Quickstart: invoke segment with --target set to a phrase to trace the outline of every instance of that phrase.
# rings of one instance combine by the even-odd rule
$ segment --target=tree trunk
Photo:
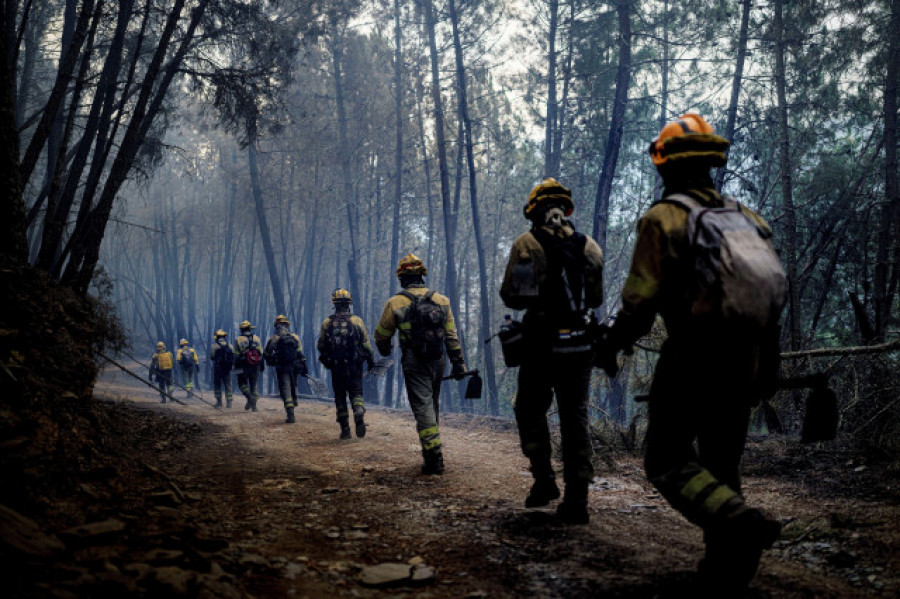
[[[605,150],[603,164],[596,195],[593,228],[593,236],[600,246],[605,256],[607,252],[606,244],[610,195],[623,133],[628,93],[631,77],[631,26],[630,22],[631,0],[622,0],[617,6],[619,37],[619,61],[617,69],[615,98]]]
[[[458,106],[464,130],[470,199],[471,205],[473,230],[476,246],[479,270],[481,327],[478,336],[479,348],[483,347],[485,360],[483,369],[487,380],[488,400],[492,415],[499,415],[499,405],[496,382],[492,346],[483,342],[490,336],[491,327],[490,322],[491,303],[488,285],[486,259],[479,212],[471,119],[468,112],[467,83],[459,32],[455,0],[449,0],[449,8],[452,25],[456,64]]]
[[[280,314],[285,314],[284,295],[281,281],[278,271],[278,267],[276,262],[264,205],[257,163],[256,134],[250,131],[248,150],[249,169],[251,180],[251,185],[256,211],[260,234],[266,259],[276,312]]]
[[[2,166],[0,170],[0,183],[3,187],[4,192],[0,201],[0,211],[4,216],[0,233],[0,256],[21,263],[27,261],[28,255],[25,220],[25,206],[20,179],[18,132],[15,119],[15,70],[9,60],[9,28],[15,29],[14,23],[7,23],[8,13],[4,10],[1,18],[0,29],[0,105],[0,146],[3,150]]]
[[[733,140],[736,123],[736,118],[742,81],[745,60],[747,52],[749,21],[752,0],[741,0],[742,4],[741,22],[739,34],[736,61],[732,84],[731,96],[727,113],[726,127],[723,133],[724,138],[730,141]],[[716,171],[716,188],[721,191],[723,185],[727,167],[723,166]]]
[[[429,45],[432,83],[431,87],[435,133],[435,137],[438,154],[445,239],[446,257],[446,292],[450,300],[454,313],[459,315],[459,304],[457,291],[455,265],[455,242],[452,223],[454,216],[451,204],[449,175],[444,126],[444,112],[440,89],[440,79],[435,31],[435,21],[432,0],[423,0],[423,7],[425,15],[425,25]],[[463,330],[459,329],[461,344]]]
[[[892,0],[891,5],[891,15],[890,24],[886,33],[888,40],[888,59],[884,90],[884,105],[885,196],[882,206],[878,230],[873,296],[875,337],[875,341],[883,341],[890,318],[894,297],[895,285],[889,285],[889,281],[897,275],[898,263],[890,264],[892,249],[895,259],[899,253],[896,248],[900,242],[897,238],[900,234],[900,183],[898,179],[897,137],[898,119],[898,76],[900,76],[900,0]]]
[[[789,287],[789,303],[788,307],[790,338],[790,347],[794,350],[799,349],[801,338],[799,297],[797,275],[797,240],[796,213],[792,195],[792,171],[788,122],[788,108],[786,96],[785,40],[783,13],[783,0],[775,0],[773,26],[776,39],[775,50],[775,77],[777,100],[779,135],[779,158],[781,174],[781,193],[785,216],[785,251],[783,255],[785,261]]]
[[[544,165],[545,177],[558,177],[558,161],[554,155],[554,133],[557,127],[557,84],[556,77],[557,59],[556,44],[559,8],[559,0],[548,0],[549,14],[548,51],[547,98],[544,149]]]

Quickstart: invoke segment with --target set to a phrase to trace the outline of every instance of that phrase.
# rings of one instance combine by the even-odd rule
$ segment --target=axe
[[[482,379],[477,368],[463,373],[463,376],[471,376],[467,384],[464,396],[464,399],[481,399],[483,383]],[[442,378],[442,380],[449,380],[454,378],[454,375],[449,375]]]

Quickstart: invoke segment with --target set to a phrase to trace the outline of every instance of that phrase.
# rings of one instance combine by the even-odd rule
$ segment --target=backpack
[[[193,353],[189,347],[186,347],[180,350],[181,355],[179,361],[180,365],[184,367],[194,367]]]
[[[443,356],[445,331],[444,326],[446,317],[442,307],[433,300],[434,291],[429,291],[421,297],[406,290],[399,293],[413,301],[410,310],[410,321],[411,327],[409,345],[418,357],[432,361]]]
[[[273,358],[275,367],[285,367],[292,366],[297,358],[299,346],[297,338],[288,331],[277,335],[275,343]]]
[[[693,259],[694,281],[692,314],[699,316],[710,315],[722,318],[727,321],[765,328],[776,325],[786,301],[787,291],[787,278],[779,258],[769,240],[771,234],[759,226],[741,210],[741,205],[733,198],[723,197],[724,207],[707,207],[689,196],[674,193],[660,201],[680,206],[688,212],[687,237]]]
[[[244,361],[246,365],[253,367],[260,365],[262,361],[262,355],[259,349],[259,344],[253,337],[249,337],[249,343],[248,347],[244,353]]]
[[[216,370],[223,373],[232,370],[234,359],[234,354],[232,349],[227,342],[222,343],[216,342],[218,348],[214,356],[214,361]]]
[[[157,366],[158,370],[171,370],[173,367],[173,360],[172,355],[169,351],[165,351],[157,354]]]
[[[328,359],[333,363],[351,363],[357,356],[357,331],[351,320],[350,314],[341,313],[333,315],[329,326],[325,332],[325,345]]]

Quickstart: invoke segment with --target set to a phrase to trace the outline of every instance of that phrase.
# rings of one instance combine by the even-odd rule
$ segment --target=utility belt
[[[550,326],[545,323],[535,324],[508,319],[497,334],[500,340],[505,366],[510,367],[520,366],[527,355],[543,350],[560,356],[591,353],[594,348],[594,329],[588,322],[561,326]]]

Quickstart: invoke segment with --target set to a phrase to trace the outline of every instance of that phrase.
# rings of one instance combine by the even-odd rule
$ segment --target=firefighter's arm
[[[369,338],[364,321],[358,317],[354,317],[354,322],[360,341],[360,354],[362,358],[368,365],[370,369],[375,365],[374,352],[371,344]]]
[[[592,238],[588,237],[586,241],[584,253],[586,262],[585,269],[585,297],[588,308],[597,308],[602,304],[603,298],[603,256],[602,251],[598,244]]]
[[[662,266],[668,242],[668,236],[663,223],[653,213],[649,213],[638,222],[638,234],[632,259],[632,263],[622,291],[622,308],[619,313],[612,331],[612,342],[622,348],[629,347],[634,341],[648,333],[652,327],[656,315],[663,276]]]
[[[444,337],[445,347],[448,357],[452,364],[451,373],[456,380],[460,380],[467,371],[467,369],[461,345],[459,340],[454,317],[448,300],[448,305],[443,306],[446,314],[444,325]]]
[[[385,356],[389,356],[391,352],[391,340],[397,328],[397,323],[392,304],[390,299],[386,304],[374,334],[376,347],[381,355]]]

